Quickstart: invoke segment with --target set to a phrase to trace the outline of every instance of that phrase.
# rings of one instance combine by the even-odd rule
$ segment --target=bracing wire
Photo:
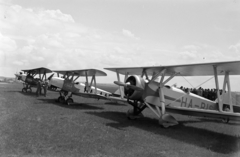
[[[171,103],[170,103],[166,105],[170,105],[174,103],[178,100],[185,96],[187,93],[185,93],[176,99]],[[201,86],[207,82],[214,78],[215,77],[212,77],[208,79],[202,83],[195,87],[196,88],[200,87]],[[194,88],[194,87],[185,77],[181,75],[190,85]]]

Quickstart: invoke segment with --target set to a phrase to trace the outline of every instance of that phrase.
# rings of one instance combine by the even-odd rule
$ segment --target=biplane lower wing
[[[130,116],[135,116],[140,114],[146,107],[150,108],[157,117],[159,117],[159,123],[165,127],[166,127],[178,124],[177,120],[172,116],[166,113],[166,111],[189,115],[204,117],[208,117],[223,118],[231,120],[240,120],[239,108],[233,105],[231,94],[230,75],[240,75],[240,61],[232,61],[228,62],[219,62],[205,63],[191,64],[177,65],[157,66],[135,67],[104,68],[117,73],[117,81],[113,82],[119,86],[120,95],[122,99],[128,98],[129,104],[133,106],[133,110],[129,111]],[[176,76],[214,76],[216,88],[217,101],[211,101],[195,94],[185,93],[181,89],[167,87],[166,84]],[[218,77],[220,75],[224,76],[223,87],[222,91],[223,95],[220,94],[220,91]],[[172,97],[174,98],[170,104],[175,104],[172,106],[167,106],[169,100],[165,97]],[[119,74],[125,75],[124,82],[121,82]],[[190,109],[182,106],[187,104],[192,107]],[[155,81],[160,76],[160,81]],[[205,108],[199,108],[199,106],[203,106]],[[169,76],[166,79],[165,76]],[[227,94],[227,100],[225,98]]]
[[[83,97],[88,98],[101,99],[107,100],[108,98],[105,96],[98,94],[84,93],[71,93],[74,95]]]
[[[188,108],[174,107],[166,107],[166,111],[171,113],[175,113],[185,115],[199,117],[204,117],[220,119],[227,120],[240,121],[240,113],[234,113],[224,112],[220,112],[213,110],[196,109],[192,108]]]

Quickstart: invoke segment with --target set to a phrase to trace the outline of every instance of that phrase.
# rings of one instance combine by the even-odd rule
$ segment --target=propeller
[[[143,89],[139,87],[132,85],[129,83],[125,83],[118,81],[114,81],[114,84],[128,88],[129,88],[133,90],[139,91],[143,91]]]
[[[17,80],[21,80],[21,75],[22,75],[21,71],[18,75],[17,71],[14,75],[15,75],[15,82]]]

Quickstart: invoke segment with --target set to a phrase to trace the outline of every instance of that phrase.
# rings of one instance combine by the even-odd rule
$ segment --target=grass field
[[[240,157],[240,123],[232,123],[226,124],[219,122],[221,121],[196,118],[173,114],[180,121],[180,125],[165,129],[159,126],[157,118],[147,108],[143,113],[145,117],[135,120],[127,120],[126,113],[130,106],[123,104],[119,104],[108,101],[89,99],[78,97],[74,97],[76,104],[68,106],[54,102],[59,93],[49,92],[47,97],[36,97],[34,93],[24,94],[21,91],[23,85],[16,83],[11,84],[0,84],[0,156],[29,156],[66,157],[76,156],[83,157],[103,157],[107,156],[118,157],[167,157],[171,156],[175,157],[210,156]]]

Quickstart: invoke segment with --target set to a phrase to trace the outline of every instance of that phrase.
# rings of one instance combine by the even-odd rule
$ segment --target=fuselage
[[[32,76],[24,74],[15,74],[18,80],[19,80],[31,86],[36,86],[37,84],[37,80],[38,82],[39,78],[35,78]]]
[[[216,102],[212,101],[192,93],[187,93],[183,91],[182,90],[172,86],[167,86],[163,87],[165,102],[166,107],[180,107],[193,108],[211,110],[218,110],[218,106]],[[158,83],[153,81],[152,82],[145,84],[145,90],[143,98],[145,101],[149,103],[157,106],[161,106],[160,103],[159,90]]]

